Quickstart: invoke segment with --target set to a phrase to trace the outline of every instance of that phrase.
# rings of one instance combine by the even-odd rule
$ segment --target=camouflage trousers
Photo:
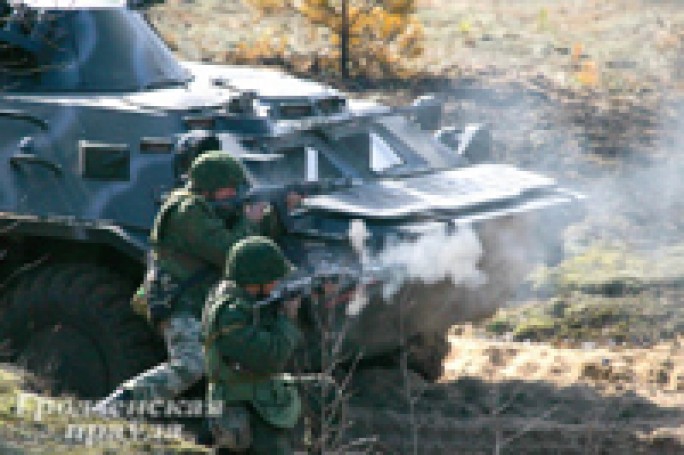
[[[187,313],[180,313],[172,316],[162,324],[162,331],[168,353],[168,360],[163,363],[140,374],[124,383],[123,388],[131,391],[132,399],[137,400],[173,399],[188,389],[203,377],[205,370],[205,365],[201,335],[201,324],[198,319]]]

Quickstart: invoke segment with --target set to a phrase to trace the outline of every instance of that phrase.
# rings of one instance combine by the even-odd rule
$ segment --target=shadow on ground
[[[605,396],[589,385],[576,385],[560,388],[549,383],[520,381],[489,382],[478,378],[466,378],[438,384],[427,384],[413,376],[405,376],[398,372],[373,370],[358,373],[354,383],[354,394],[351,402],[352,438],[375,437],[376,441],[373,447],[382,453],[477,454],[619,454],[667,454],[684,453],[684,445],[678,435],[667,431],[680,425],[684,414],[680,408],[660,407],[632,392]]]

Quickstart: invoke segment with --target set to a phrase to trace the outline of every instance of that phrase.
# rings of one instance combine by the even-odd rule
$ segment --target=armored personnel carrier
[[[7,356],[52,381],[54,391],[72,391],[91,398],[104,395],[122,381],[164,358],[160,339],[130,307],[129,300],[144,271],[149,229],[166,192],[179,185],[195,152],[183,139],[200,130],[217,136],[222,149],[241,159],[254,186],[299,187],[305,197],[300,210],[280,213],[285,232],[280,241],[290,258],[304,268],[337,260],[359,260],[349,240],[350,226],[362,222],[368,254],[430,235],[457,235],[466,225],[476,233],[482,252],[477,264],[487,281],[478,287],[456,285],[447,277],[431,284],[408,278],[391,298],[372,301],[358,311],[349,339],[369,361],[395,359],[398,351],[408,352],[409,365],[426,377],[437,378],[446,348],[445,333],[453,323],[487,316],[500,306],[565,222],[558,213],[577,204],[578,197],[548,178],[507,165],[488,163],[487,130],[478,125],[440,131],[440,105],[427,97],[404,109],[392,109],[369,102],[354,100],[331,88],[270,69],[179,62],[145,19],[142,2],[133,6],[109,0],[28,0],[2,4],[0,35],[0,315]],[[411,303],[405,307],[391,302],[399,297]]]

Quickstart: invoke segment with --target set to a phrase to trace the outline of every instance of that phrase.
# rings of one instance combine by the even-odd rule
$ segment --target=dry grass
[[[660,345],[652,349],[596,348],[588,344],[583,348],[561,348],[545,344],[487,341],[469,332],[450,338],[452,350],[445,364],[445,373],[439,384],[426,384],[411,376],[412,388],[418,391],[410,404],[403,395],[401,376],[380,370],[361,371],[358,380],[358,395],[352,398],[351,414],[358,432],[367,436],[380,435],[378,447],[381,453],[414,453],[413,444],[417,440],[418,453],[493,454],[557,454],[614,453],[667,454],[682,453],[684,438],[681,426],[684,421],[681,363],[684,351],[678,341]]]
[[[629,390],[661,407],[684,406],[684,347],[681,339],[661,343],[648,349],[615,346],[598,347],[595,343],[587,342],[581,347],[561,347],[543,343],[520,343],[500,341],[489,341],[466,335],[451,337],[452,350],[445,363],[444,381],[452,381],[462,377],[482,377],[492,381],[516,380],[531,381],[543,381],[562,387],[578,384],[587,384],[605,393],[623,393]]]
[[[452,337],[452,351],[445,365],[444,384],[456,384],[470,378],[479,378],[489,384],[486,388],[497,400],[494,408],[501,412],[490,416],[481,425],[499,425],[515,436],[510,440],[522,444],[517,453],[538,453],[539,449],[562,441],[562,453],[680,453],[683,441],[684,371],[681,366],[684,359],[684,351],[680,340],[662,344],[650,349],[618,348],[597,348],[588,343],[582,348],[560,348],[546,344],[485,341],[467,336]],[[525,415],[521,422],[515,423],[521,413]],[[574,433],[576,438],[567,438]]]
[[[464,0],[431,0],[419,12],[428,34],[424,65],[437,72],[454,66],[480,68],[495,67],[514,72],[542,74],[562,86],[598,86],[615,90],[631,90],[657,83],[681,84],[682,68],[681,51],[684,44],[684,12],[677,2],[653,2],[642,0],[580,0],[572,2],[552,2],[541,0],[510,2],[498,0],[486,0],[475,2]]]
[[[498,0],[424,0],[419,3],[418,16],[425,27],[425,54],[410,65],[419,73],[457,75],[503,73],[512,78],[544,77],[560,87],[602,89],[617,93],[631,93],[661,85],[681,88],[684,84],[684,11],[677,1],[624,0],[576,0],[572,2],[551,2],[547,0],[529,0],[513,2]],[[324,55],[330,50],[325,34],[312,33],[295,15],[261,16],[243,0],[198,0],[191,3],[178,0],[168,0],[166,4],[153,9],[150,17],[166,39],[186,58],[220,62],[233,61],[239,48],[264,47],[262,54],[267,55],[270,48],[294,60],[317,53]]]

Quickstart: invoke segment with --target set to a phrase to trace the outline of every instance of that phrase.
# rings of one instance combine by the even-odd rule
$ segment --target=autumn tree
[[[331,50],[320,56],[319,63],[331,70],[335,69],[344,77],[355,75],[384,76],[390,74],[401,74],[406,69],[401,59],[414,59],[422,54],[423,29],[415,15],[415,0],[249,0],[253,5],[266,14],[290,11],[294,11],[305,19],[310,26],[316,29],[325,29],[328,33]]]

